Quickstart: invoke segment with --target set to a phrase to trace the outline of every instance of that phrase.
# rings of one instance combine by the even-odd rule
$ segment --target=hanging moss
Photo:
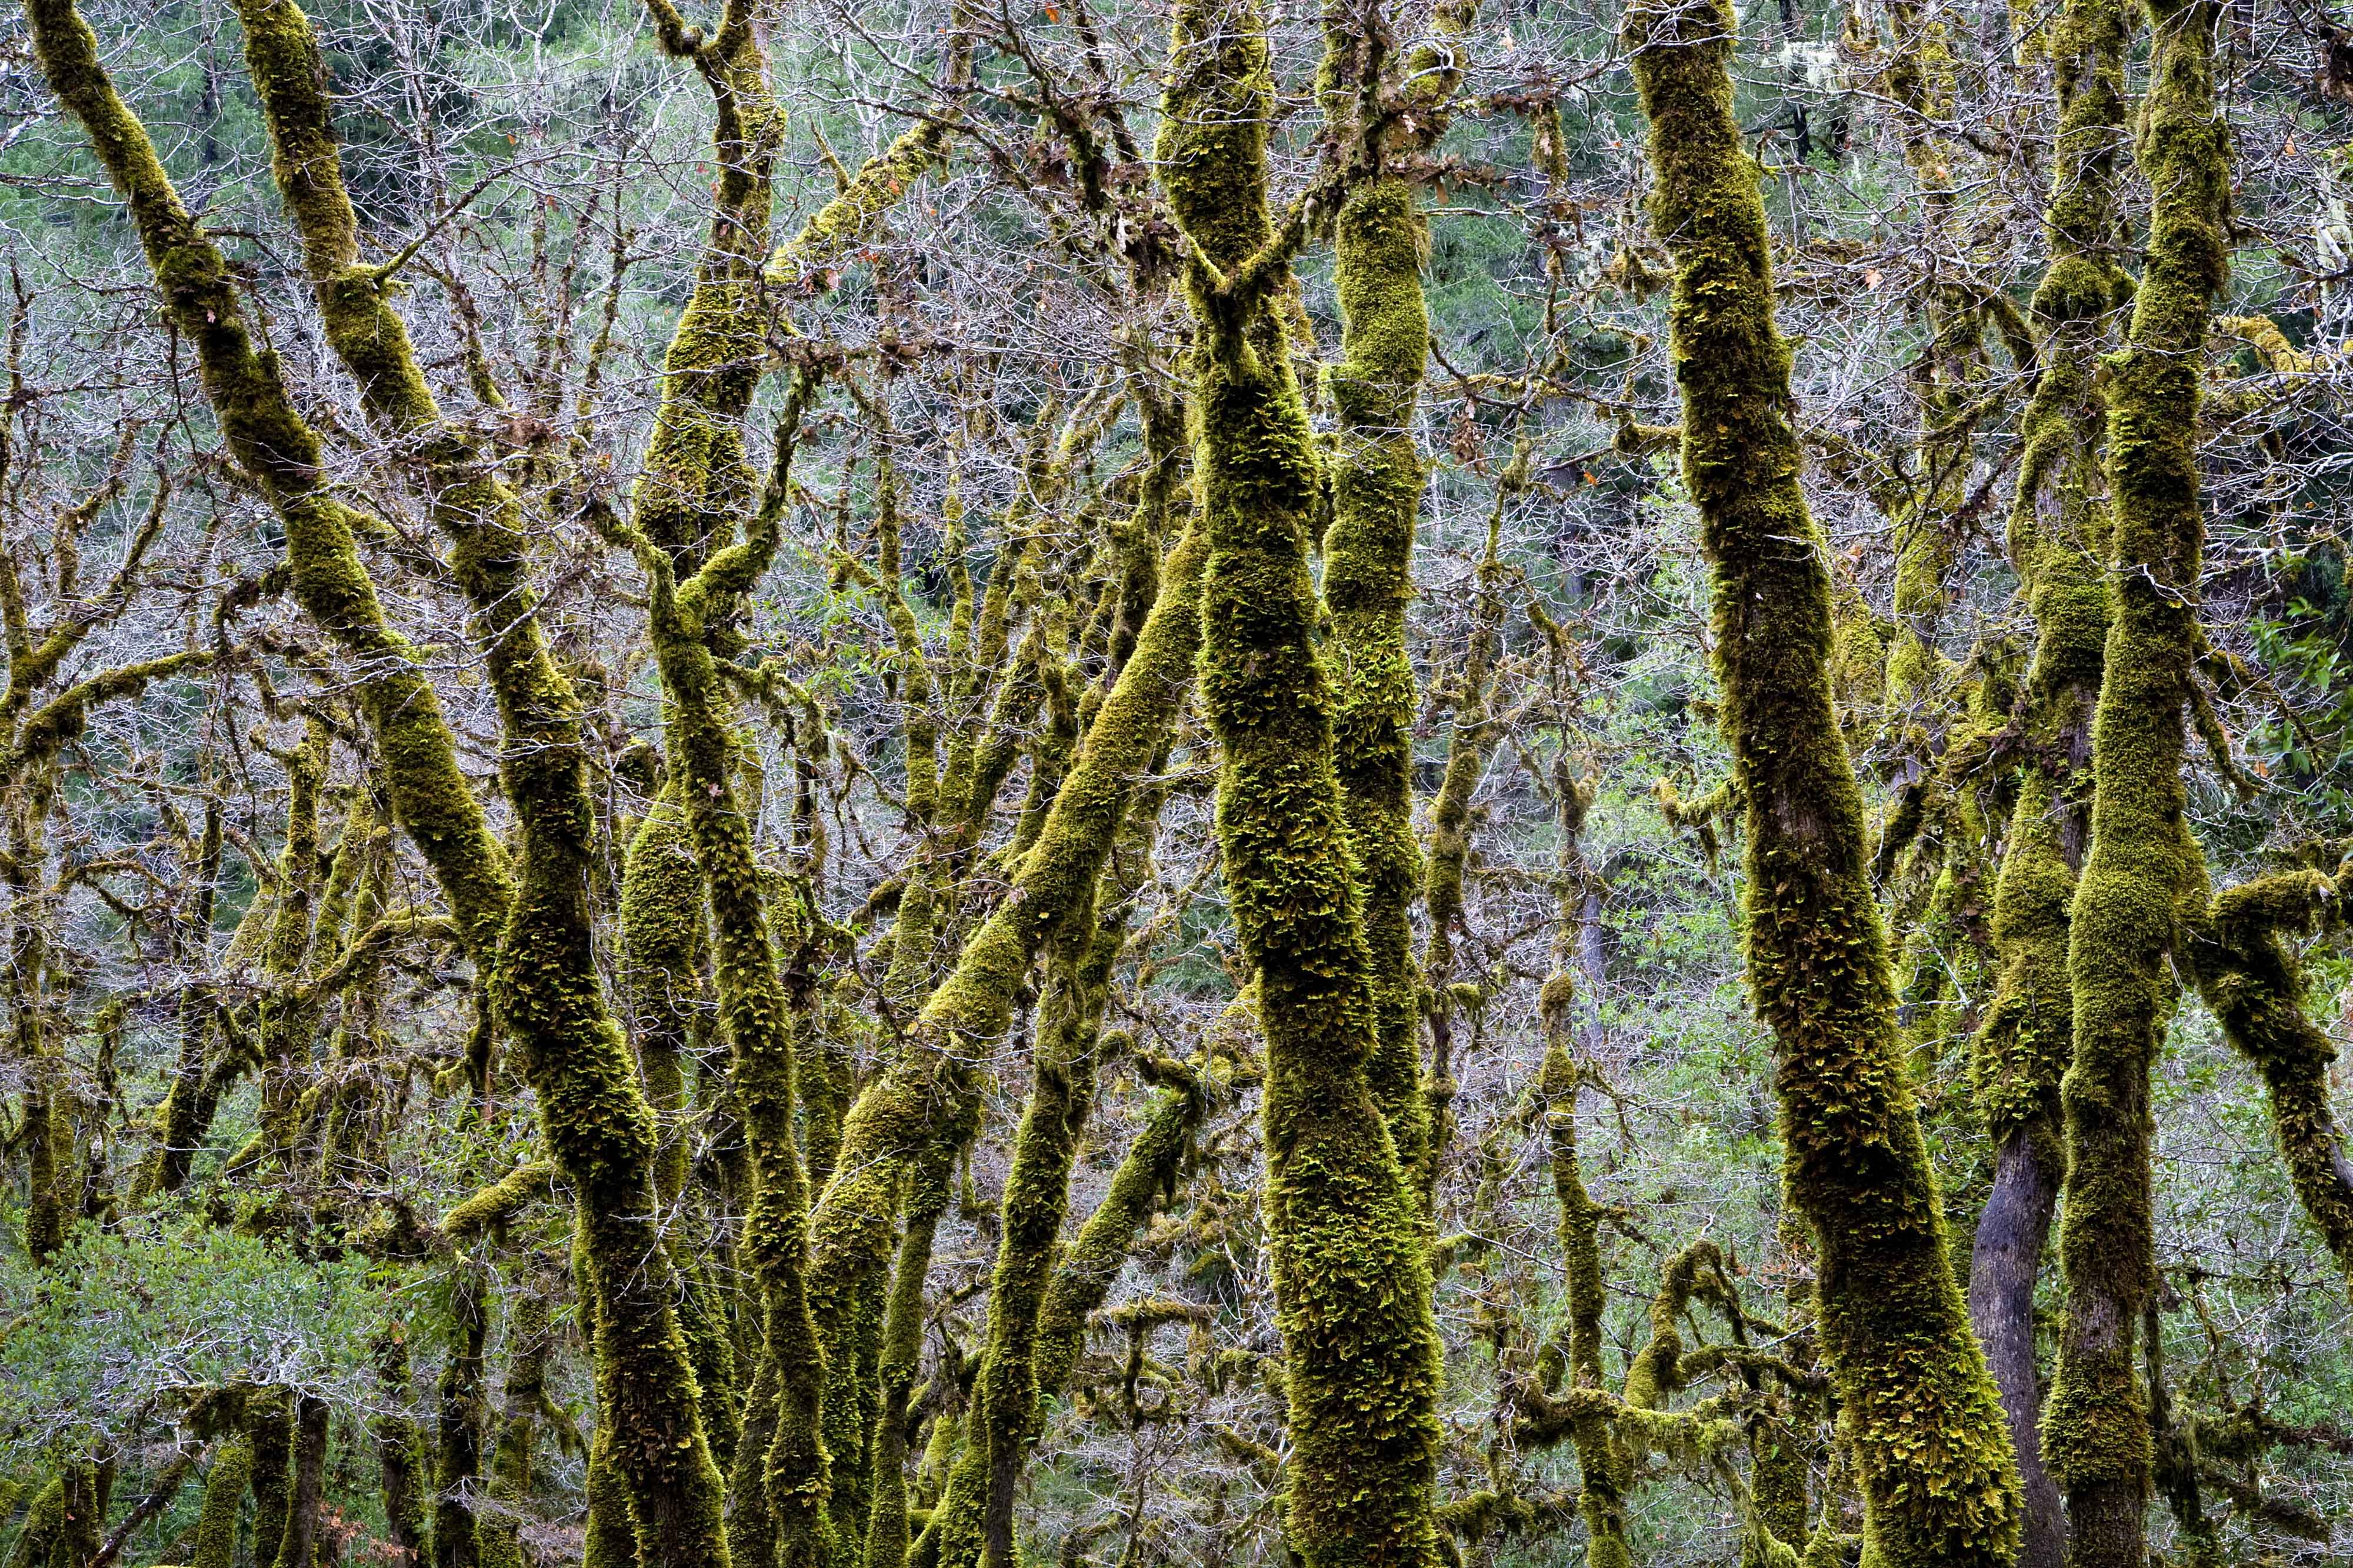
[[[2062,1084],[2067,1159],[2059,1248],[2067,1287],[2058,1363],[2042,1421],[2044,1455],[2067,1500],[2070,1563],[2087,1568],[2141,1563],[2153,1464],[2152,1437],[2136,1340],[2156,1271],[2151,1211],[2150,1071],[2176,998],[2175,966],[2183,918],[2205,911],[2203,858],[2188,828],[2181,768],[2197,637],[2196,607],[2203,531],[2196,457],[2199,365],[2213,295],[2224,279],[2225,134],[2214,116],[2212,7],[2158,2],[2152,82],[2135,153],[2153,195],[2150,255],[2137,291],[2127,344],[2108,390],[2108,477],[2113,498],[2111,614],[2093,734],[2091,838],[2073,910],[2069,971],[2073,1000],[2073,1059]]]
[[[2310,871],[2262,878],[2217,896],[2194,953],[2199,984],[2232,1045],[2254,1064],[2269,1089],[2273,1130],[2302,1205],[2353,1287],[2353,1145],[2329,1106],[2329,1078],[2338,1052],[2327,1033],[2303,1006],[2304,974],[2289,939],[2306,933],[2340,895],[2337,884]]]
[[[1999,1403],[1947,1267],[1941,1207],[1897,1046],[1884,938],[1870,882],[1861,795],[1832,710],[1831,585],[1822,547],[1801,497],[1799,447],[1789,414],[1789,352],[1775,330],[1765,212],[1731,107],[1732,9],[1722,3],[1679,10],[1647,3],[1630,8],[1623,26],[1651,134],[1653,227],[1677,258],[1672,342],[1683,403],[1683,467],[1714,571],[1715,636],[1727,733],[1745,804],[1748,980],[1755,1005],[1776,1032],[1788,1193],[1816,1234],[1822,1341],[1851,1427],[1866,1502],[1867,1554],[1890,1568],[2009,1564],[2020,1540],[2018,1483]]]
[[[1292,1448],[1285,1518],[1287,1540],[1310,1566],[1426,1563],[1437,1551],[1433,1505],[1439,1352],[1419,1209],[1366,1077],[1378,1044],[1378,985],[1366,945],[1357,874],[1333,760],[1333,696],[1314,646],[1317,610],[1305,557],[1322,474],[1272,304],[1282,276],[1266,194],[1266,140],[1271,92],[1263,18],[1253,5],[1208,0],[1177,7],[1156,158],[1169,206],[1197,252],[1187,280],[1198,325],[1192,368],[1201,502],[1211,550],[1202,599],[1204,709],[1222,747],[1217,825],[1230,908],[1256,978],[1268,1048],[1265,1205],[1285,1360]]]

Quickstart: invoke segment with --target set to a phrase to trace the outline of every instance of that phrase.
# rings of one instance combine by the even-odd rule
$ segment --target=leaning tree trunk
[[[1776,1032],[1788,1190],[1818,1241],[1822,1342],[1843,1405],[1866,1499],[1867,1557],[1890,1568],[2009,1568],[2019,1542],[2019,1484],[1999,1401],[1947,1264],[1941,1207],[1898,1044],[1884,933],[1871,885],[1861,793],[1832,710],[1831,588],[1822,546],[1799,489],[1799,450],[1789,410],[1789,353],[1775,329],[1765,212],[1733,112],[1729,68],[1736,20],[1725,0],[1679,6],[1645,0],[1628,13],[1625,33],[1651,136],[1654,226],[1678,262],[1672,313],[1673,355],[1683,400],[1683,468],[1713,567],[1716,656],[1737,780],[1745,797],[1749,983],[1756,1005]]]

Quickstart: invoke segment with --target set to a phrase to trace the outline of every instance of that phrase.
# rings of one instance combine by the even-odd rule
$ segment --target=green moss
[[[1496,510],[1490,520],[1487,548],[1477,572],[1478,589],[1465,664],[1452,692],[1454,710],[1441,784],[1430,807],[1424,896],[1429,935],[1421,962],[1431,1040],[1430,1062],[1424,1087],[1431,1155],[1421,1163],[1424,1207],[1430,1206],[1439,1164],[1451,1138],[1455,1084],[1451,1065],[1455,1005],[1455,939],[1464,919],[1464,873],[1470,858],[1472,803],[1500,731],[1491,703],[1491,688],[1507,602],[1502,588],[1501,521],[1504,500],[1526,485],[1526,449],[1523,445],[1498,488]]]
[[[752,27],[733,26],[696,52],[696,62],[712,89],[714,159],[720,171],[710,228],[698,258],[695,282],[666,352],[660,397],[633,503],[638,529],[670,558],[681,580],[694,573],[752,507],[758,481],[745,461],[743,420],[767,363],[765,333],[772,314],[760,302],[760,267],[773,205],[772,170],[784,131],[784,116],[767,88],[765,58]]]
[[[11,748],[0,754],[0,763],[9,774],[20,777],[36,774],[68,743],[82,738],[92,709],[133,697],[153,681],[212,667],[216,656],[210,650],[188,650],[155,658],[127,664],[77,682],[27,715],[16,731]],[[21,680],[25,672],[19,669],[11,681]]]
[[[2338,1054],[2334,1044],[2304,1006],[2304,976],[2290,939],[2306,933],[2340,895],[2337,883],[2308,871],[2259,879],[2217,896],[2194,955],[2200,986],[2232,1044],[2256,1066],[2269,1090],[2273,1130],[2304,1208],[2353,1286],[2353,1147],[2329,1105],[2329,1071]]]
[[[1947,1262],[1942,1213],[1897,1044],[1884,937],[1871,885],[1861,795],[1833,712],[1831,687],[1831,592],[1823,550],[1799,489],[1799,449],[1789,413],[1789,352],[1775,329],[1767,236],[1757,174],[1732,114],[1729,61],[1736,18],[1724,4],[1680,10],[1642,3],[1623,25],[1651,135],[1653,227],[1676,257],[1672,347],[1683,402],[1683,467],[1714,571],[1715,637],[1726,727],[1746,814],[1747,952],[1751,996],[1776,1035],[1788,1193],[1816,1235],[1822,1342],[1851,1429],[1866,1504],[1867,1553],[1889,1568],[2009,1564],[2019,1541],[2019,1485],[1999,1404]]]
[[[5,1560],[5,1568],[51,1568],[66,1534],[67,1495],[64,1478],[60,1476],[50,1479],[34,1495]]]
[[[245,1404],[246,1434],[252,1449],[252,1490],[255,1505],[252,1531],[252,1555],[255,1564],[276,1564],[285,1530],[290,1493],[293,1439],[293,1404],[290,1391],[282,1386],[270,1386],[249,1394]]]
[[[953,1200],[952,1171],[974,1128],[948,1128],[911,1173],[906,1215],[877,1355],[880,1408],[871,1447],[872,1496],[863,1543],[864,1568],[902,1568],[907,1556],[911,1519],[905,1469],[911,1398],[921,1361],[926,1283],[937,1226]]]
[[[825,1429],[860,1438],[873,1426],[866,1410],[905,1173],[939,1126],[956,1126],[968,1113],[974,1091],[960,1060],[1004,1034],[1036,954],[1091,892],[1123,820],[1137,780],[1152,765],[1178,710],[1198,642],[1198,584],[1206,548],[1198,535],[1187,534],[1162,566],[1166,586],[1154,604],[1134,652],[1088,731],[1039,837],[1015,871],[1012,889],[965,945],[955,967],[926,1003],[907,1050],[857,1099],[845,1121],[836,1173],[810,1221],[810,1299],[828,1357]]]
[[[579,1196],[598,1310],[600,1385],[616,1403],[610,1452],[627,1480],[635,1524],[648,1563],[723,1563],[718,1482],[696,1411],[698,1391],[659,1242],[652,1184],[654,1130],[620,1034],[605,1005],[589,933],[594,823],[582,773],[576,696],[549,654],[526,574],[518,500],[463,430],[440,419],[380,270],[355,264],[355,223],[332,160],[332,121],[309,22],[290,0],[252,0],[243,8],[249,60],[332,345],[357,380],[369,417],[384,432],[415,442],[437,525],[449,538],[451,572],[469,601],[506,733],[505,789],[522,827],[523,860],[512,884],[455,768],[453,741],[419,679],[402,706],[393,687],[363,688],[398,816],[437,871],[537,1094],[551,1154]],[[206,353],[208,392],[227,427],[252,416],[269,426],[236,450],[280,495],[299,598],[350,656],[409,664],[383,621],[343,514],[314,495],[317,444],[286,405],[282,389],[245,345],[242,330]],[[141,224],[168,296],[179,270],[209,280],[219,270],[218,254],[198,236],[193,264],[173,244],[195,231],[181,213],[179,223]],[[140,212],[141,161],[107,157]],[[235,314],[223,278],[195,306]],[[752,48],[747,27],[722,32],[728,49]],[[500,932],[494,954],[482,939],[492,926]]]
[[[660,1131],[654,1176],[655,1194],[668,1213],[680,1205],[688,1176],[688,1092],[683,1059],[698,1031],[698,1005],[707,967],[702,879],[686,812],[680,807],[674,771],[671,786],[658,798],[632,837],[625,859],[619,913],[622,983],[629,1002],[639,1070]],[[714,1456],[734,1453],[741,1433],[733,1347],[717,1287],[701,1258],[680,1259],[682,1292],[678,1310],[697,1381],[702,1423]]]
[[[2055,61],[2060,120],[2046,225],[2052,257],[2031,310],[2041,340],[2035,391],[2021,418],[2023,455],[2010,518],[2010,550],[2037,637],[2018,722],[2026,742],[1991,913],[1997,984],[1972,1047],[1972,1087],[1996,1151],[1995,1187],[1976,1240],[1970,1290],[1972,1315],[1988,1346],[2019,1457],[2027,1506],[2023,1562],[2036,1568],[2057,1563],[2065,1531],[2056,1490],[2041,1460],[2034,1289],[2064,1163],[2059,1086],[2073,1057],[2073,999],[2068,970],[2071,910],[2089,834],[2093,711],[2099,689],[2109,613],[2100,562],[2110,531],[2097,480],[2097,450],[2105,415],[2095,359],[2123,280],[2109,252],[2117,205],[2116,160],[2123,143],[2125,11],[2115,0],[2073,0],[2037,47]]]
[[[381,1501],[390,1543],[399,1554],[390,1568],[420,1568],[429,1551],[429,1528],[425,1508],[425,1493],[430,1479],[421,1434],[406,1413],[410,1394],[411,1366],[406,1328],[397,1322],[388,1325],[377,1340],[375,1361],[385,1409],[373,1422],[378,1457]],[[206,1563],[200,1561],[190,1568],[229,1568],[228,1563]]]
[[[304,1392],[295,1399],[294,1441],[290,1474],[290,1483],[287,1520],[276,1560],[276,1568],[315,1568],[323,1555],[325,1544],[321,1536],[323,1521],[325,1469],[329,1439],[329,1407],[323,1397]]]
[[[1187,1079],[1170,1082],[1156,1098],[1143,1128],[1123,1159],[1105,1194],[1075,1237],[1061,1251],[1038,1314],[1035,1384],[1042,1398],[1059,1394],[1067,1384],[1083,1349],[1088,1321],[1119,1276],[1137,1233],[1156,1211],[1164,1196],[1175,1193],[1178,1173],[1208,1103],[1199,1085]]]
[[[291,1164],[299,1133],[300,1099],[307,1081],[313,1034],[311,1010],[299,996],[299,982],[313,941],[313,903],[319,894],[320,845],[319,800],[329,759],[329,733],[323,722],[314,715],[306,721],[304,740],[285,757],[289,779],[288,820],[278,868],[279,898],[262,954],[261,972],[269,990],[258,1010],[257,1031],[262,1061],[261,1129],[272,1153],[283,1167]]]
[[[550,1407],[546,1387],[549,1358],[553,1348],[549,1300],[540,1290],[527,1289],[514,1300],[507,1316],[508,1359],[497,1437],[490,1463],[489,1508],[481,1510],[478,1524],[481,1568],[522,1568],[524,1557],[520,1537],[521,1510],[529,1504],[536,1484],[536,1448],[543,1412]]]
[[[43,0],[27,14],[45,73],[59,97],[81,122],[131,212],[173,325],[195,349],[201,378],[234,458],[264,489],[283,521],[297,599],[353,660],[355,693],[379,740],[397,816],[440,876],[471,954],[487,963],[507,905],[505,865],[458,766],[438,704],[409,647],[388,625],[353,544],[353,513],[325,489],[318,439],[294,409],[273,359],[256,349],[219,249],[185,209],[139,121],[122,102],[99,59],[96,38],[68,0]]]
[[[772,1435],[765,1453],[740,1455],[738,1470],[757,1459],[761,1479],[758,1501],[740,1504],[727,1527],[733,1539],[758,1545],[786,1568],[829,1562],[840,1518],[828,1512],[835,1490],[830,1446],[821,1440],[818,1415],[828,1368],[810,1311],[807,1270],[807,1191],[794,1133],[796,1012],[786,993],[772,931],[772,905],[754,852],[750,821],[735,797],[735,748],[712,647],[726,613],[765,573],[776,552],[795,427],[811,386],[799,382],[778,428],[776,467],[759,506],[740,517],[743,536],[674,550],[643,532],[637,554],[651,585],[653,647],[670,705],[666,735],[670,768],[691,836],[710,913],[719,1014],[731,1046],[731,1089],[743,1123],[754,1187],[744,1223],[744,1246],[761,1313],[761,1358],[754,1386],[776,1407],[757,1411],[752,1428]],[[784,921],[788,947],[798,908],[787,905]],[[688,559],[703,563],[681,582],[678,563]]]
[[[1069,1179],[1092,1103],[1102,1019],[1113,968],[1124,945],[1129,905],[1148,863],[1149,838],[1163,791],[1143,791],[1134,805],[1137,844],[1123,855],[1128,884],[1103,889],[1104,909],[1097,919],[1090,899],[1050,947],[1047,982],[1039,1013],[1033,1086],[1016,1138],[1003,1202],[1000,1237],[993,1273],[983,1359],[966,1423],[966,1441],[934,1515],[939,1563],[945,1568],[1010,1568],[1018,1560],[1013,1527],[1014,1491],[1037,1435],[1039,1398],[1051,1391],[1039,1379],[1039,1329],[1068,1202]],[[900,1568],[871,1560],[866,1568]]]
[[[676,1203],[684,1188],[688,1152],[681,1120],[688,1105],[682,1055],[689,1046],[705,966],[702,872],[695,858],[691,832],[674,784],[654,802],[632,837],[625,858],[619,912],[622,983],[631,1005],[631,1031],[649,1102],[661,1126],[661,1148],[655,1172],[656,1192],[665,1204]]]
[[[489,1328],[487,1266],[460,1255],[450,1271],[451,1343],[438,1381],[435,1465],[436,1504],[433,1522],[434,1568],[473,1568],[481,1561],[482,1533],[476,1505],[489,1414],[484,1355]]]
[[[176,1012],[177,1052],[173,1076],[164,1104],[155,1111],[156,1148],[142,1163],[131,1194],[135,1203],[156,1193],[175,1193],[186,1180],[196,1145],[209,1121],[203,1105],[205,1069],[211,1036],[210,1004],[192,990],[182,996]],[[193,957],[208,960],[222,852],[222,813],[218,801],[208,801],[197,851],[192,903],[186,919],[185,942]]]
[[[522,1163],[505,1176],[453,1206],[442,1218],[442,1234],[458,1242],[470,1241],[508,1223],[530,1204],[550,1196],[554,1168],[546,1161],[531,1161]]]
[[[1577,1143],[1577,1090],[1580,1076],[1562,1041],[1565,1009],[1553,1009],[1546,1033],[1551,1037],[1539,1080],[1555,1192],[1561,1209],[1558,1231],[1566,1271],[1568,1315],[1568,1371],[1573,1387],[1598,1390],[1604,1384],[1602,1319],[1606,1304],[1599,1247],[1599,1228],[1604,1208],[1591,1198],[1583,1182]],[[1630,1458],[1603,1411],[1588,1409],[1573,1418],[1568,1428],[1580,1465],[1578,1508],[1588,1528],[1587,1568],[1630,1568],[1633,1561],[1626,1527],[1625,1495],[1630,1483]]]
[[[948,128],[937,119],[926,119],[900,135],[884,151],[866,162],[846,185],[793,238],[778,246],[766,263],[765,273],[769,282],[797,288],[816,279],[870,233],[874,223],[899,199],[905,190],[930,171],[944,153]]]
[[[203,1502],[189,1568],[234,1568],[238,1522],[244,1494],[253,1477],[254,1450],[250,1439],[241,1435],[225,1440],[217,1452],[211,1473],[206,1478]]]

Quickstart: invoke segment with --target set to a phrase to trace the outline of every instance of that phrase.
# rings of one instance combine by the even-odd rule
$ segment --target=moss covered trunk
[[[1716,658],[1737,779],[1745,797],[1747,951],[1751,996],[1776,1035],[1788,1193],[1816,1235],[1822,1339],[1849,1424],[1866,1503],[1867,1553],[1888,1568],[2007,1568],[2019,1546],[2019,1487],[1999,1399],[1947,1265],[1943,1218],[1898,1044],[1885,940],[1870,879],[1861,792],[1832,711],[1831,589],[1823,547],[1804,502],[1790,404],[1788,350],[1775,329],[1767,235],[1757,174],[1733,120],[1729,68],[1736,21],[1724,3],[1676,7],[1644,3],[1629,11],[1624,29],[1651,136],[1653,225],[1678,263],[1671,316],[1674,361],[1683,403],[1683,467],[1713,568]]]
[[[743,1241],[760,1307],[762,1367],[754,1386],[777,1403],[749,1424],[769,1445],[759,1456],[760,1517],[733,1521],[734,1533],[787,1568],[826,1563],[832,1555],[828,1461],[817,1427],[823,1362],[806,1290],[807,1185],[794,1136],[796,1012],[785,990],[772,926],[784,925],[788,945],[799,916],[794,904],[775,916],[733,779],[737,756],[712,645],[724,628],[723,618],[765,573],[777,550],[791,443],[807,385],[800,385],[779,427],[776,471],[757,510],[742,520],[743,538],[732,539],[683,583],[675,582],[676,561],[694,555],[644,539],[638,554],[651,581],[655,652],[669,703],[669,752],[703,878],[712,920],[720,1016],[731,1045],[731,1085],[743,1121],[754,1184]]]
[[[1970,1313],[1997,1381],[2019,1461],[2025,1510],[2020,1568],[2059,1568],[2066,1534],[2061,1497],[2042,1458],[2039,1426],[2042,1396],[2033,1304],[2065,1163],[2059,1086],[2073,1052],[2073,1003],[2067,966],[2071,908],[2090,832],[2092,722],[2108,619],[2099,558],[2107,546],[2108,521],[2097,457],[2105,408],[2094,374],[2105,322],[2126,292],[2112,250],[2125,129],[2123,7],[2114,0],[2070,0],[2049,41],[2061,118],[2045,226],[2052,258],[2032,301],[2042,355],[2034,394],[2021,421],[2025,446],[2010,521],[2010,548],[2037,637],[2020,721],[2024,742],[2019,790],[1995,890],[1992,928],[1999,982],[1972,1052],[1976,1098],[1995,1148],[1994,1181],[1973,1240],[1969,1283]]]
[[[1291,1444],[1286,1522],[1289,1543],[1312,1568],[1430,1563],[1438,1551],[1433,1515],[1440,1354],[1419,1212],[1369,1079],[1378,1047],[1381,984],[1366,942],[1362,894],[1334,759],[1334,692],[1314,645],[1318,605],[1305,560],[1320,473],[1314,447],[1272,308],[1287,269],[1268,208],[1266,141],[1271,90],[1263,19],[1252,4],[1209,0],[1178,6],[1157,156],[1170,207],[1197,251],[1187,279],[1198,326],[1192,362],[1201,502],[1211,550],[1202,599],[1204,709],[1222,747],[1217,824],[1230,907],[1256,981],[1269,1057],[1264,1111],[1268,1174],[1264,1203],[1285,1357]]]
[[[2152,1486],[2152,1436],[2137,1341],[2156,1277],[2151,1207],[2151,1071],[2176,1000],[2175,963],[2187,917],[2205,912],[2203,858],[2189,829],[2182,768],[2197,638],[2196,608],[2203,531],[2195,447],[2200,362],[2212,300],[2225,275],[2226,142],[2214,113],[2212,6],[2158,2],[2153,73],[2135,153],[2153,195],[2151,242],[2119,371],[2108,390],[2108,472],[2113,508],[2109,624],[2093,735],[2091,839],[2072,912],[2069,971],[2073,1001],[2073,1059],[2061,1086],[2067,1155],[2060,1252],[2066,1282],[2059,1360],[2043,1419],[2044,1455],[2067,1500],[2069,1563],[2085,1568],[2139,1568],[2147,1554],[2145,1514]]]
[[[1334,763],[1361,874],[1364,932],[1375,994],[1377,1043],[1367,1079],[1417,1194],[1430,1187],[1431,1131],[1420,1079],[1415,999],[1419,989],[1408,914],[1421,883],[1421,860],[1412,825],[1411,736],[1417,692],[1405,639],[1414,541],[1424,473],[1412,426],[1428,354],[1429,323],[1420,275],[1425,234],[1413,191],[1402,179],[1381,176],[1353,191],[1338,214],[1335,252],[1343,327],[1343,358],[1329,378],[1335,411],[1331,525],[1325,539],[1324,596],[1332,613],[1336,656]]]

